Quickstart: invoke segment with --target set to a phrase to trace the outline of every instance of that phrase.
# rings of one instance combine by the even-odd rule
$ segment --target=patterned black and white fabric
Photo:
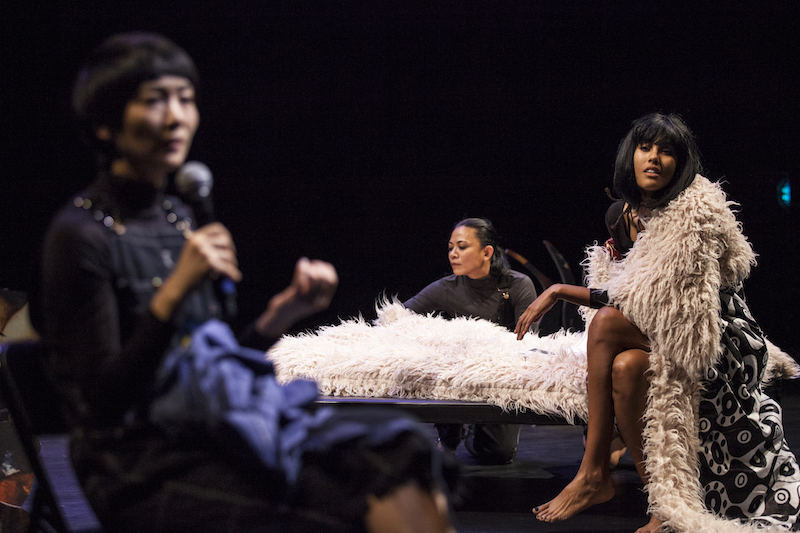
[[[762,332],[750,313],[741,292],[723,291],[721,295],[723,352],[717,365],[707,369],[699,409],[701,482],[704,489],[706,506],[715,513],[734,519],[757,517],[755,521],[767,524],[795,524],[800,510],[800,468],[795,457],[784,440],[781,409],[777,402],[765,394],[759,385],[767,364],[767,348]]]

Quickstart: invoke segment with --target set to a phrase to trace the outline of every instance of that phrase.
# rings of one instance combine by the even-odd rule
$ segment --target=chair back
[[[43,465],[39,458],[39,444],[36,434],[65,432],[66,428],[60,415],[60,403],[44,371],[44,360],[45,352],[41,341],[26,341],[13,343],[0,344],[0,396],[16,429],[20,443],[37,481],[31,513],[29,531],[40,531],[58,533],[65,533],[69,531],[64,518],[57,503],[51,482]]]
[[[48,377],[44,365],[45,351],[43,343],[37,339],[32,341],[14,342],[0,345],[0,377],[4,402],[8,405],[12,418],[26,417],[26,421],[18,420],[17,424],[25,422],[33,434],[48,434],[65,433],[67,429],[61,411],[61,402],[51,381]],[[17,409],[13,409],[9,402],[13,402],[15,398],[18,403]]]

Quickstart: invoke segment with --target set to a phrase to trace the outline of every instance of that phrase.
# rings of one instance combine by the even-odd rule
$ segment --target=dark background
[[[214,172],[217,215],[234,233],[245,278],[240,287],[242,315],[252,319],[270,296],[288,283],[294,262],[301,254],[334,262],[342,280],[331,310],[299,325],[306,328],[359,314],[373,319],[375,299],[383,292],[405,299],[450,270],[444,253],[452,225],[465,216],[487,216],[497,225],[505,245],[519,251],[553,279],[559,277],[541,241],[549,240],[564,254],[577,275],[585,244],[607,238],[603,221],[616,146],[633,119],[652,111],[679,112],[696,133],[710,179],[726,179],[729,196],[741,204],[740,219],[761,260],[746,287],[752,310],[774,342],[800,357],[798,329],[798,213],[778,205],[776,187],[784,177],[800,185],[798,142],[798,49],[800,18],[793,2],[703,3],[688,7],[671,3],[605,2],[333,2],[232,0],[228,2],[4,2],[2,9],[2,196],[0,286],[26,291],[36,267],[35,252],[52,211],[92,178],[92,159],[77,137],[69,113],[70,85],[85,55],[104,38],[118,31],[149,30],[163,33],[183,46],[195,59],[201,73],[201,127],[189,158],[204,161]]]

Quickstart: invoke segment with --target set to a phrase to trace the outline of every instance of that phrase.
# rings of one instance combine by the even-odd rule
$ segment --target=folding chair
[[[50,383],[46,380],[43,365],[43,347],[37,340],[16,343],[0,344],[0,397],[5,405],[16,429],[26,457],[30,464],[36,479],[33,497],[30,528],[30,532],[59,533],[69,533],[66,523],[57,503],[51,482],[39,456],[39,445],[36,434],[61,433],[67,431],[57,407],[59,404]]]
[[[575,331],[583,329],[583,322],[578,312],[578,307],[574,304],[564,301],[546,313],[539,323],[539,335],[547,335],[562,329],[567,329]],[[576,281],[568,263],[562,255],[549,241],[543,240],[544,244],[559,273],[562,283],[575,285]],[[506,254],[522,264],[535,280],[539,282],[542,291],[554,283],[539,270],[525,257],[510,249],[506,249]]]

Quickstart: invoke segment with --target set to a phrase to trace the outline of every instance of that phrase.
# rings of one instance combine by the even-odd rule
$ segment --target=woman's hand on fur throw
[[[528,307],[520,317],[515,328],[517,340],[521,340],[534,323],[538,322],[549,310],[553,308],[558,301],[562,299],[578,305],[588,305],[590,293],[588,288],[580,286],[564,284],[553,284],[542,292]]]
[[[557,303],[558,299],[554,291],[550,290],[555,286],[551,285],[536,298],[527,308],[522,314],[517,322],[515,329],[517,340],[521,340],[530,329],[532,325],[540,320],[544,314],[548,311]]]
[[[291,284],[285,289],[270,299],[266,309],[256,322],[256,330],[262,335],[267,337],[276,338],[283,334],[296,322],[325,309],[329,306],[338,285],[338,276],[334,267],[327,262],[316,260],[310,260],[304,257],[297,262]]]

